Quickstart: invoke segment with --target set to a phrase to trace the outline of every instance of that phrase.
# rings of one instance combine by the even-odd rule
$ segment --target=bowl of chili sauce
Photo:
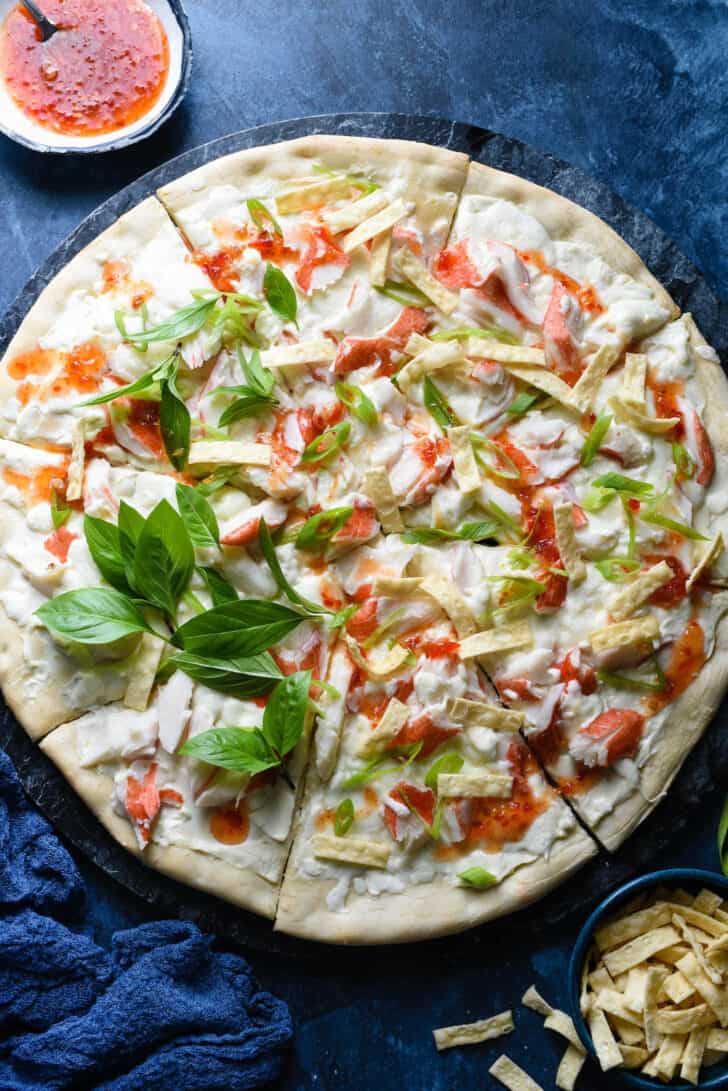
[[[150,135],[171,115],[183,98],[189,82],[192,54],[189,25],[180,0],[38,0],[38,8],[58,29],[46,42],[34,18],[15,0],[0,0],[0,130],[12,139],[37,151],[60,153],[95,153],[125,147]]]

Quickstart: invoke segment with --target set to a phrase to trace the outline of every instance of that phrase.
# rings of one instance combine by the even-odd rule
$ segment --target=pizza
[[[601,850],[614,850],[658,802],[718,706],[725,684],[726,381],[716,355],[630,248],[603,221],[554,193],[441,148],[395,141],[317,136],[233,154],[183,176],[129,211],[69,263],[39,296],[6,352],[0,373],[0,680],[8,706],[114,837],[150,867],[271,918],[282,932],[339,943],[396,942],[460,930],[532,903]]]

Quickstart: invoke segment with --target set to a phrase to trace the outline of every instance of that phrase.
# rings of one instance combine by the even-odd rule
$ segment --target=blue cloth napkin
[[[5,1091],[43,1091],[95,1089],[106,1091],[242,1091],[275,1082],[293,1032],[288,1006],[271,995],[258,991],[247,963],[240,956],[218,950],[213,940],[190,923],[171,920],[150,923],[114,934],[110,951],[100,947],[83,931],[84,884],[73,861],[43,817],[28,803],[8,757],[0,750],[0,1090]]]

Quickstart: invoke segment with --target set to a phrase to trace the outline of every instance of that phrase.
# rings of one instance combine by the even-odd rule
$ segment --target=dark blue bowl
[[[588,1029],[580,1010],[580,992],[582,968],[592,946],[594,932],[606,917],[612,916],[619,907],[647,889],[661,886],[686,888],[690,891],[706,887],[728,899],[728,878],[718,873],[686,868],[676,868],[649,873],[624,885],[603,900],[589,917],[579,934],[570,961],[568,975],[571,1013],[580,1038],[590,1055],[596,1059],[596,1052]],[[668,1088],[672,1091],[694,1091],[694,1086],[683,1081],[666,1083],[645,1076],[636,1071],[618,1067],[609,1072],[631,1087],[652,1091],[656,1088]],[[728,1055],[726,1060],[704,1070],[698,1086],[702,1088],[717,1088],[728,1087]]]

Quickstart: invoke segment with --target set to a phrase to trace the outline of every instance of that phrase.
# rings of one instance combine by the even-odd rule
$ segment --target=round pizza
[[[4,356],[0,379],[0,679],[9,707],[115,838],[151,867],[274,919],[281,932],[349,944],[399,941],[459,930],[533,902],[600,850],[614,850],[660,799],[719,704],[726,682],[724,525],[728,394],[717,356],[627,245],[595,216],[548,190],[439,148],[395,141],[316,136],[220,158],[173,182],[123,216],[66,266],[37,299]]]

